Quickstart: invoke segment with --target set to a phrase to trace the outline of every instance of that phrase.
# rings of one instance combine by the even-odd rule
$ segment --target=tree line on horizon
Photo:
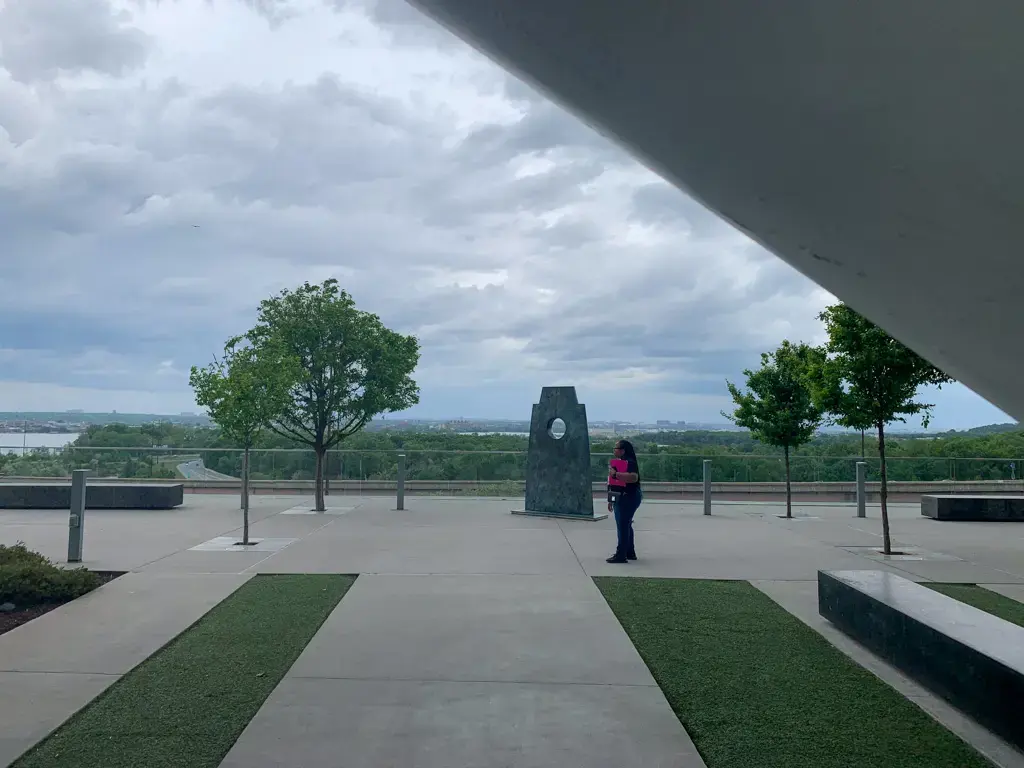
[[[59,453],[43,449],[24,455],[0,455],[0,473],[21,476],[65,476],[74,468],[91,468],[103,477],[176,478],[175,466],[185,457],[201,456],[208,468],[240,478],[242,458],[239,443],[217,428],[198,428],[157,422],[141,426],[117,424],[90,427],[66,451]],[[324,471],[332,479],[361,480],[394,479],[396,452],[407,452],[409,479],[504,481],[525,479],[525,435],[480,435],[438,432],[362,431],[329,452]],[[704,458],[713,458],[713,479],[717,482],[771,482],[784,480],[783,451],[755,439],[750,432],[687,431],[640,434],[632,438],[643,460],[645,480],[656,482],[699,482]],[[889,479],[910,481],[975,480],[1011,480],[1010,462],[1017,462],[1016,478],[1024,467],[1024,431],[981,433],[941,433],[933,437],[905,436],[887,437]],[[854,479],[854,463],[861,458],[861,435],[822,433],[791,452],[793,482],[848,482]],[[251,450],[253,480],[314,480],[316,459],[308,447],[272,433],[264,433]],[[596,481],[606,474],[612,439],[592,439]],[[876,439],[869,435],[865,444],[870,480],[879,478]]]

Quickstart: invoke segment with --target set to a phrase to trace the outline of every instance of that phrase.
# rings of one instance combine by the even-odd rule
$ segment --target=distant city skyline
[[[710,424],[727,424],[719,412],[729,407],[728,396],[704,396],[694,403],[692,397],[683,397],[679,408],[663,408],[663,398],[646,396],[643,391],[614,392],[578,385],[580,400],[586,405],[590,421],[655,424],[660,420]],[[403,413],[384,415],[389,420],[414,419],[444,421],[461,419],[505,421],[527,421],[540,392],[540,386],[528,388],[463,388],[453,397],[450,392],[442,392],[435,396],[425,391],[422,404]],[[150,414],[166,417],[192,418],[202,413],[189,396],[168,399],[166,393],[141,393],[147,396],[118,398],[118,391],[104,392],[102,397],[77,398],[67,405],[69,392],[62,393],[62,397],[47,401],[34,396],[30,398],[4,398],[0,381],[0,413],[31,413],[106,414],[116,412],[123,415]],[[1012,418],[960,385],[951,385],[937,391],[922,391],[921,400],[935,404],[930,431],[961,430],[992,424],[1015,422]],[[921,430],[920,420],[909,420],[907,425],[893,424],[896,429]]]

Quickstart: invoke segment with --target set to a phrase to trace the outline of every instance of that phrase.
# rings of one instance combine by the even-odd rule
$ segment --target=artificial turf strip
[[[988,589],[970,584],[921,583],[927,587],[1007,621],[1024,627],[1024,604]]]
[[[877,677],[856,664],[817,633],[747,582],[647,579],[613,577],[595,580],[710,768],[992,768],[986,759]]]
[[[121,679],[14,764],[16,768],[216,768],[268,696],[354,581],[354,577],[335,575],[258,575],[244,584],[191,627]]]

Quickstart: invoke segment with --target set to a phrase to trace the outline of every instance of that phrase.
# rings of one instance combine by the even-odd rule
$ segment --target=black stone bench
[[[947,521],[1024,521],[1024,496],[976,495],[922,495],[921,500],[921,514],[932,519]]]
[[[880,571],[818,571],[819,613],[843,632],[1017,747],[1024,747],[1024,720],[1019,713],[1024,697],[1024,628],[893,574]]]
[[[86,509],[168,510],[183,504],[184,486],[179,483],[116,483],[97,481],[87,483],[86,500]],[[0,509],[70,509],[71,482],[14,482],[0,484]]]

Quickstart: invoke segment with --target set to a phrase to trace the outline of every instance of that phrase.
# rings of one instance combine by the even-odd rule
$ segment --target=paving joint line
[[[286,675],[281,681],[290,680],[328,680],[346,682],[424,683],[517,685],[562,686],[594,687],[603,688],[638,688],[643,689],[658,688],[658,684],[653,681],[649,683],[610,683],[567,681],[507,680],[444,678],[386,677],[359,677],[322,675],[318,676],[306,675]]]
[[[0,669],[0,673],[5,674],[18,674],[31,675],[35,674],[52,675],[56,674],[65,675],[96,676],[120,678],[127,674],[126,672],[120,672],[116,673],[110,672],[89,672],[66,670],[40,670],[18,669]]]
[[[589,576],[580,558],[568,537],[564,527],[563,528],[562,521],[556,519],[555,522],[559,530],[562,534],[579,567],[583,574]]]

